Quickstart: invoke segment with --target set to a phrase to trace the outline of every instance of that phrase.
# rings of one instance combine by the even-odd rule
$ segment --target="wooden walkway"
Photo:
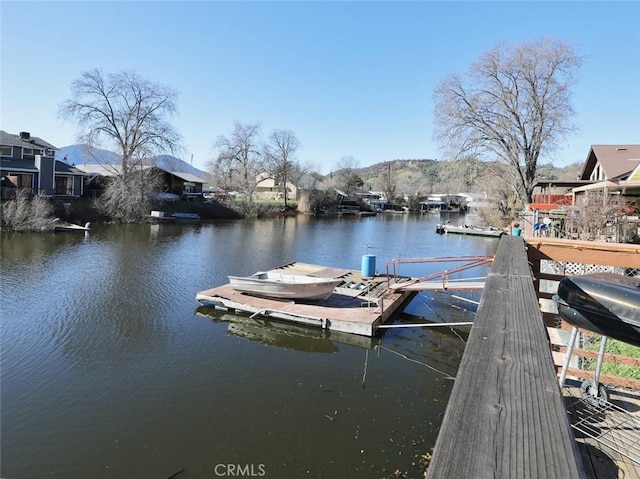
[[[586,477],[566,411],[553,362],[548,338],[543,322],[522,237],[503,236],[500,241],[458,372],[428,471],[427,478],[560,478],[565,479]]]

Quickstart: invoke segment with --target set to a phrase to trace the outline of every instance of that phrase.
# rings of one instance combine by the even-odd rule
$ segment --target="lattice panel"
[[[633,277],[640,277],[640,268],[625,268],[623,274]]]
[[[629,268],[600,265],[588,264],[572,262],[563,262],[547,260],[541,260],[541,271],[546,273],[569,276],[606,272],[635,277],[640,277],[640,268]]]

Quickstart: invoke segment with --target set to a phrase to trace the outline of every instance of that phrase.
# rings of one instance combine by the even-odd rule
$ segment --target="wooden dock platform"
[[[363,278],[360,271],[349,270],[296,262],[270,270],[276,272],[326,278],[341,278],[343,282],[330,297],[321,302],[305,303],[254,296],[236,291],[228,284],[197,293],[196,298],[201,304],[210,305],[229,310],[279,319],[295,323],[315,326],[341,332],[369,336],[375,335],[379,325],[386,321],[415,295],[415,291],[408,291],[390,288],[390,286],[409,281],[408,277],[388,277],[384,275],[377,275],[372,278]]]

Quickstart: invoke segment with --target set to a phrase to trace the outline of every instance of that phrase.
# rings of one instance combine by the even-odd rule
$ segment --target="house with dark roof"
[[[533,202],[530,206],[531,214],[530,226],[526,226],[525,234],[536,234],[535,227],[543,216],[549,217],[556,225],[556,233],[572,236],[578,235],[576,228],[572,231],[567,230],[567,224],[571,222],[578,223],[582,211],[588,211],[596,205],[603,206],[594,209],[594,213],[611,216],[606,220],[616,227],[608,228],[606,233],[599,232],[600,237],[615,241],[628,234],[621,230],[627,227],[637,230],[635,234],[640,238],[640,224],[638,220],[640,209],[640,145],[592,145],[580,172],[574,181],[556,180],[538,181],[535,186]],[[591,225],[583,222],[580,226],[586,235],[592,230]]]
[[[187,198],[199,197],[203,196],[203,185],[206,180],[197,175],[189,172],[177,171],[169,171],[162,167],[150,164],[140,167],[145,170],[152,169],[158,172],[162,176],[164,185],[164,192]],[[89,195],[99,196],[104,188],[105,182],[111,178],[121,174],[121,165],[105,165],[93,163],[77,164],[77,168],[84,172],[88,178],[87,191]]]
[[[592,145],[577,179],[571,181],[561,180],[541,180],[536,183],[533,198],[532,210],[543,211],[561,210],[576,204],[576,200],[590,192],[599,194],[608,193],[628,198],[633,201],[640,197],[640,145]]]
[[[596,182],[610,180],[624,180],[640,163],[640,145],[592,145],[580,175],[579,180],[588,180]]]
[[[122,171],[121,156],[113,152],[96,148],[88,145],[69,145],[60,149],[55,155],[59,158],[63,156],[74,161],[74,166],[86,175],[85,191],[87,196],[99,196],[104,190],[105,184],[113,177],[121,175]],[[164,192],[187,198],[203,196],[203,185],[206,181],[204,172],[193,167],[182,160],[169,155],[160,155],[147,159],[144,163],[136,166],[142,170],[152,169],[162,176],[164,185]]]
[[[593,193],[608,195],[616,195],[630,202],[636,202],[640,197],[640,145],[592,145],[578,180],[588,181],[588,184],[573,188],[572,192],[574,199],[574,205],[579,197]]]
[[[39,137],[31,136],[29,132],[21,132],[17,134],[11,134],[0,130],[0,162],[1,194],[2,198],[9,198],[14,196],[19,189],[31,194],[46,196],[79,197],[83,194],[83,179],[86,174],[71,165],[55,159],[56,147]]]

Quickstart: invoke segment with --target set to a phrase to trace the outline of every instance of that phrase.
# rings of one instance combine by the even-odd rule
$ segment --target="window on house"
[[[73,178],[70,176],[56,176],[55,183],[55,195],[73,195]]]
[[[52,157],[55,156],[55,150],[53,149],[47,149],[46,152],[46,156]]]
[[[29,189],[33,187],[33,175],[27,174],[20,174],[22,175],[18,175],[18,187],[21,188]]]
[[[13,150],[12,146],[1,146],[0,149],[0,156],[12,156],[13,152],[12,150]]]
[[[30,191],[33,185],[33,174],[18,174],[10,173],[4,177],[11,185],[13,187],[20,189],[25,189]]]
[[[600,181],[604,180],[604,175],[601,167],[598,163],[590,175],[590,180],[593,181]]]
[[[44,154],[44,150],[35,148],[24,148],[23,151],[23,157],[26,156],[42,155]]]

